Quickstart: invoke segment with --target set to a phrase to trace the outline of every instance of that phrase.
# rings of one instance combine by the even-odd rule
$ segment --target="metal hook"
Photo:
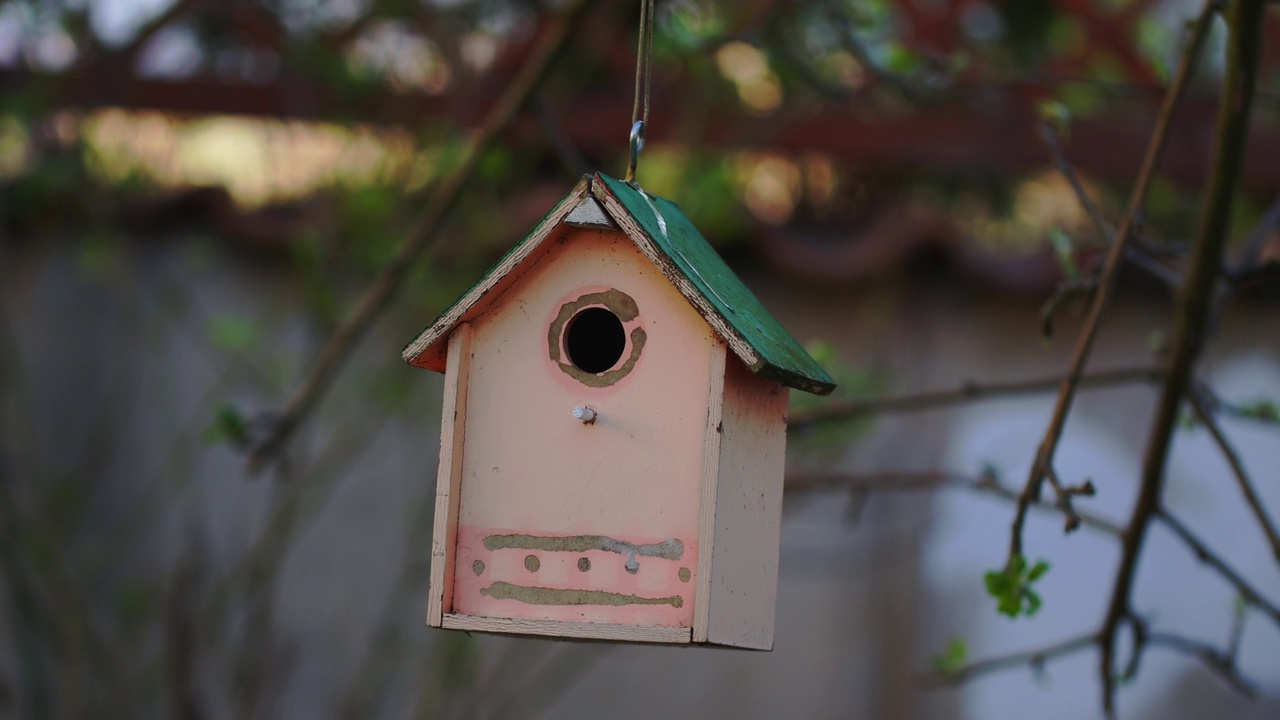
[[[644,146],[645,142],[645,121],[637,121],[632,124],[629,141],[630,151],[630,160],[625,179],[625,181],[634,186],[639,186],[635,179],[638,157]]]

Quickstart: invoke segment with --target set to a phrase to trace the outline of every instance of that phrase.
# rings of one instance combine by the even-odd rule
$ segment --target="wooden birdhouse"
[[[740,282],[675,204],[598,173],[584,178],[546,218],[403,352],[410,365],[446,373],[427,624],[450,629],[641,642],[702,643],[759,649],[772,647],[789,387],[824,395],[835,387],[831,379]]]

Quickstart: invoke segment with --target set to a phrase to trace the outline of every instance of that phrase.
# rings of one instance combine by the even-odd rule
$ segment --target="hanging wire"
[[[654,0],[640,0],[641,9],[636,66],[635,92],[629,143],[630,157],[628,168],[624,180],[634,186],[638,185],[635,179],[638,157],[644,146],[647,123],[649,118],[653,36],[654,32]]]

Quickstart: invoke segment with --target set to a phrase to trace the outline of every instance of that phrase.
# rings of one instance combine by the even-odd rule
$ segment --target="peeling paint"
[[[614,606],[637,605],[659,605],[668,604],[675,608],[681,608],[684,603],[683,598],[678,595],[666,597],[650,598],[635,595],[595,590],[560,589],[514,585],[506,582],[497,582],[480,590],[480,594],[500,600],[508,599],[535,605],[603,605]]]
[[[664,238],[669,238],[665,220],[660,212],[647,193],[641,190],[639,194],[645,200],[652,212],[658,224],[660,231]]]

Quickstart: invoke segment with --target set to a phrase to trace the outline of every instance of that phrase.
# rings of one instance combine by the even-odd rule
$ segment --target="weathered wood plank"
[[[785,467],[785,431],[788,389],[754,375],[733,357],[729,359],[726,371],[721,427],[719,474],[715,487],[715,515],[713,529],[709,535],[711,548],[709,564],[712,570],[708,592],[708,643],[766,650],[772,647],[776,599],[783,482]]]
[[[457,534],[458,506],[462,467],[468,385],[470,370],[473,332],[471,324],[463,323],[456,326],[449,340],[442,413],[440,459],[437,480],[432,542],[427,625],[440,628],[445,607],[451,605],[454,574],[452,570]]]
[[[443,619],[442,627],[446,629],[481,632],[617,641],[677,644],[688,644],[690,640],[690,628],[658,626],[637,626],[612,624],[574,622],[550,620],[499,618],[446,614]]]
[[[717,485],[720,479],[721,445],[721,426],[724,394],[727,351],[726,344],[719,340],[712,349],[705,435],[702,477],[700,482],[699,535],[701,542],[698,566],[694,608],[693,641],[697,643],[708,642],[711,579],[715,537]]]

